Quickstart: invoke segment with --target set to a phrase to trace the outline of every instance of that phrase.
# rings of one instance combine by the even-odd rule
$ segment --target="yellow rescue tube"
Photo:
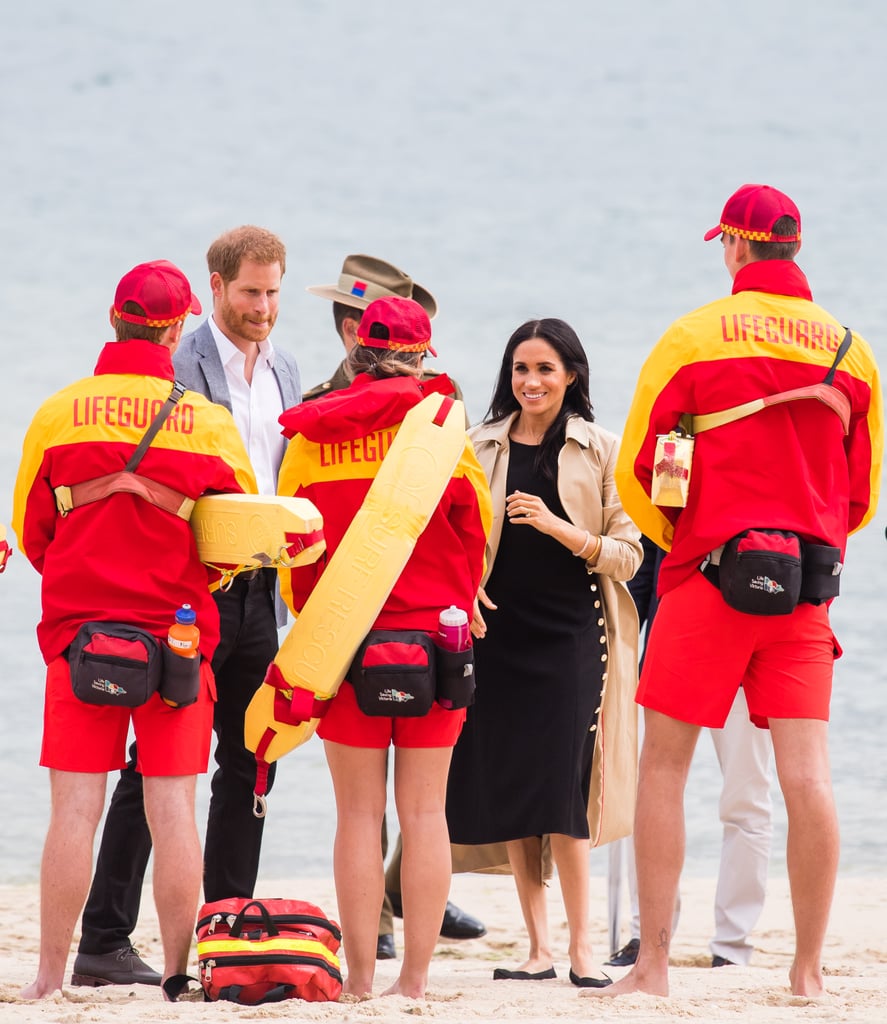
[[[464,405],[440,394],[431,394],[408,412],[362,504],[299,615],[286,636],[264,682],[248,706],[245,717],[245,745],[271,763],[312,737],[320,716],[314,715],[294,724],[281,720],[295,691],[308,691],[307,696],[322,701],[333,698],[358,648],[377,617],[444,492],[466,444]]]
[[[244,569],[282,565],[290,567],[315,562],[326,549],[322,533],[323,519],[313,503],[303,498],[235,493],[203,496],[196,501],[190,520],[201,561],[214,567]]]

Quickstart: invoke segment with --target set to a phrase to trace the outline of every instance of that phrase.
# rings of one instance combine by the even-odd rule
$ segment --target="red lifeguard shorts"
[[[201,664],[201,693],[196,703],[183,708],[170,708],[156,693],[141,707],[123,708],[92,705],[79,700],[73,693],[68,660],[62,655],[48,664],[44,706],[44,728],[40,764],[45,767],[73,772],[102,773],[122,769],[126,764],[126,747],[130,720],[134,727],[138,756],[137,770],[144,776],[196,775],[207,770],[212,735],[215,683],[210,662],[204,659]]]
[[[341,685],[328,710],[318,724],[317,733],[323,739],[349,746],[365,748],[386,748],[391,745],[404,748],[430,748],[455,746],[466,717],[466,709],[446,710],[435,702],[427,714],[420,717],[367,716],[358,707],[353,686],[345,680]]]
[[[718,588],[697,571],[687,580],[663,596],[653,621],[636,698],[637,703],[681,721],[710,728],[723,727],[740,683],[744,690],[752,723],[766,729],[770,718],[804,718],[828,721],[834,662],[841,652],[830,626],[826,605],[799,604],[790,615],[766,616],[738,612],[725,602]]]

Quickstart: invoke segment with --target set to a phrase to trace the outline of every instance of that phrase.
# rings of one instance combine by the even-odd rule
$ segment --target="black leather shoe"
[[[143,984],[159,986],[162,980],[161,975],[150,967],[139,957],[138,952],[133,946],[129,945],[105,954],[94,954],[78,953],[75,959],[71,981],[73,986],[90,986]]]
[[[571,983],[575,986],[583,988],[603,988],[612,984],[612,980],[607,974],[600,978],[585,976],[579,976],[571,968],[569,972],[569,978]]]
[[[452,939],[467,939],[481,937],[487,932],[483,922],[469,914],[449,901],[446,905],[445,913],[440,932],[441,936]]]
[[[610,957],[605,963],[610,966],[630,966],[635,964],[637,960],[639,951],[639,939],[632,938],[628,943]]]
[[[446,905],[444,916],[440,931],[442,937],[453,939],[467,939],[480,937],[486,934],[486,928],[483,922],[464,911],[457,906],[448,901]],[[402,904],[400,894],[388,892],[386,894],[391,904],[394,917],[403,918]]]
[[[393,934],[384,934],[378,936],[377,943],[376,960],[391,960],[396,959],[396,951],[395,942]]]
[[[735,966],[735,963],[726,958],[716,955],[712,956],[712,968],[715,968],[727,966]]]

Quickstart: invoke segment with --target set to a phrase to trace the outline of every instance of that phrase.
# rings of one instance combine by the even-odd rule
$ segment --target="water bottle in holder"
[[[446,650],[456,652],[467,650],[471,645],[471,639],[467,611],[453,605],[440,612],[437,643]]]
[[[197,658],[199,654],[200,631],[196,625],[196,613],[190,604],[185,603],[175,612],[175,620],[168,633],[168,646],[174,653],[186,658]]]
[[[200,631],[196,624],[196,613],[190,604],[185,603],[175,612],[175,621],[169,628],[164,660],[164,672],[159,691],[164,702],[172,708],[182,708],[194,703],[198,699],[200,682],[200,653],[199,649]]]
[[[436,641],[437,647],[436,670],[436,700],[444,709],[453,710],[466,707],[473,703],[475,687],[473,651],[468,614],[465,610],[452,605],[440,613]]]

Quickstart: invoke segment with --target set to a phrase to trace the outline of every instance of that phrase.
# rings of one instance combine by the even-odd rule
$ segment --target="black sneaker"
[[[134,946],[128,945],[112,952],[101,954],[78,953],[75,959],[71,982],[75,986],[89,986],[145,984],[159,986],[162,980],[161,975],[143,961]]]

